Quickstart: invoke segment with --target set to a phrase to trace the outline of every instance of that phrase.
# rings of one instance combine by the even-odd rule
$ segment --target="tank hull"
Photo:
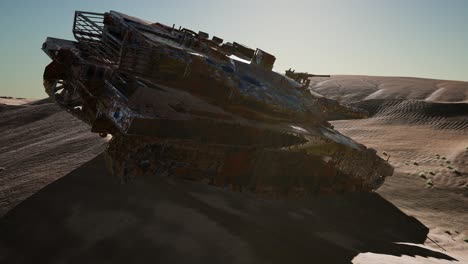
[[[207,35],[184,29],[177,30],[157,23],[149,23],[114,11],[104,14],[76,12],[74,32],[76,41],[48,38],[42,48],[53,60],[44,72],[44,84],[46,91],[59,105],[91,126],[91,131],[105,135],[112,135],[106,154],[110,170],[123,182],[147,175],[169,176],[196,180],[225,188],[271,195],[302,195],[333,192],[368,191],[376,190],[393,172],[393,168],[373,151],[335,131],[327,121],[334,118],[359,118],[367,115],[363,111],[343,106],[309,91],[304,85],[271,70],[275,57],[261,50],[251,52],[245,45],[236,53],[236,45],[225,49],[218,37],[214,43],[206,39]],[[253,53],[251,64],[235,59],[236,54],[244,57]]]

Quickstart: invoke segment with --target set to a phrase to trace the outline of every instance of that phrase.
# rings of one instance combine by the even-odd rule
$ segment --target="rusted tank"
[[[236,43],[224,43],[223,39],[215,36],[210,39],[207,33],[149,22],[113,11],[102,14],[76,11],[73,30],[76,41],[48,38],[41,49],[53,60],[45,69],[44,78],[45,90],[61,107],[90,125],[93,132],[112,136],[106,152],[109,169],[123,182],[142,176],[175,177],[194,180],[234,190],[274,195],[303,195],[330,192],[371,191],[379,187],[387,176],[393,174],[393,168],[373,151],[334,130],[327,120],[334,118],[364,117],[364,112],[339,105],[336,101],[323,98],[289,77],[272,71],[276,58],[267,52]]]

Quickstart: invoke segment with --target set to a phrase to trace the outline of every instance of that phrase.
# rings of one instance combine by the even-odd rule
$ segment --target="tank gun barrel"
[[[310,80],[308,80],[308,78],[315,77],[330,77],[330,75],[322,75],[310,74],[307,72],[296,72],[290,68],[290,69],[285,71],[285,76],[286,76],[294,80],[300,84],[303,84],[304,87],[308,87],[309,83],[310,85]]]
[[[312,74],[308,74],[307,77],[331,77],[331,75],[320,75]]]

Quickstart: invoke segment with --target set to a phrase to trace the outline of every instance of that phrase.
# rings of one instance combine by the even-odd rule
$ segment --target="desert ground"
[[[370,117],[365,119],[331,121],[332,125],[343,134],[376,150],[396,168],[395,173],[374,193],[318,196],[299,199],[272,199],[226,190],[195,182],[158,178],[144,178],[122,185],[106,171],[102,156],[107,140],[91,133],[89,127],[62,110],[46,99],[35,101],[0,98],[0,222],[0,263],[141,263],[150,261],[160,263],[436,263],[468,263],[468,82],[461,82],[412,78],[357,76],[333,76],[329,78],[312,78],[310,89],[343,104],[368,110]]]
[[[468,83],[464,82],[436,80],[402,77],[334,76],[330,79],[322,78],[313,79],[310,89],[325,96],[339,101],[344,104],[362,108],[370,112],[371,118],[359,120],[344,120],[331,122],[337,130],[365,145],[374,148],[395,167],[396,171],[377,192],[404,212],[417,218],[430,229],[429,237],[449,252],[464,254],[464,262],[468,251],[468,244],[464,241],[468,236]],[[425,244],[434,248],[439,247],[428,239]]]

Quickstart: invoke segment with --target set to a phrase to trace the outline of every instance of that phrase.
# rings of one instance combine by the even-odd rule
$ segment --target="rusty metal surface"
[[[47,92],[60,106],[90,125],[93,132],[112,136],[106,155],[110,170],[124,182],[135,177],[146,175],[162,175],[192,179],[240,191],[244,190],[272,195],[303,195],[328,192],[368,191],[378,188],[394,169],[371,150],[333,130],[327,120],[339,118],[358,118],[367,115],[363,111],[343,106],[332,100],[322,97],[307,89],[309,74],[290,71],[283,75],[272,70],[276,57],[260,49],[255,50],[236,42],[230,43],[204,32],[149,22],[113,11],[103,14],[76,11],[73,31],[76,41],[48,38],[42,48],[53,61],[44,72],[44,85]]]

